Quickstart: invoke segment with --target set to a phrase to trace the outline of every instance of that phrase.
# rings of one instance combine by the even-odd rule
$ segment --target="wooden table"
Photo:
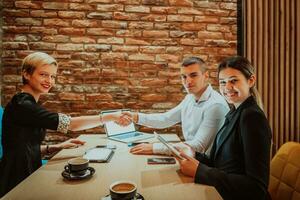
[[[206,200],[217,200],[221,198],[217,191],[212,187],[193,183],[193,179],[185,176],[180,173],[178,163],[171,165],[147,165],[147,158],[152,156],[133,155],[129,153],[129,149],[126,144],[121,143],[109,140],[103,135],[83,135],[78,138],[88,142],[85,145],[76,149],[66,149],[60,152],[47,163],[9,192],[3,199],[20,200],[45,200],[49,199],[62,200],[101,200],[101,198],[109,193],[109,185],[118,180],[129,180],[137,183],[139,193],[143,195],[146,200],[178,200],[193,200],[197,199]],[[90,179],[75,181],[70,181],[64,180],[61,174],[68,159],[75,157],[82,156],[86,150],[100,144],[113,144],[117,145],[116,152],[109,163],[89,163],[96,171],[94,175]]]

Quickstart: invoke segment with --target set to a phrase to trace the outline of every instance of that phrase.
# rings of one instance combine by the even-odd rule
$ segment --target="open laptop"
[[[154,137],[154,136],[155,135],[142,132],[136,131],[134,124],[135,123],[131,123],[127,126],[121,126],[116,123],[111,121],[104,124],[106,134],[107,134],[108,139],[110,139],[126,143],[131,143],[137,141],[146,139]],[[122,112],[122,110],[111,110],[107,111],[103,111],[100,113],[104,116],[107,114],[117,112]],[[128,110],[123,110],[126,111],[130,111]]]

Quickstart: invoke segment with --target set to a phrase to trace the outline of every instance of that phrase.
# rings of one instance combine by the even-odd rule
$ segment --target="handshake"
[[[104,112],[101,114],[103,115],[102,118],[109,118],[116,123],[121,126],[127,126],[133,122],[133,123],[137,123],[138,121],[138,113],[135,112],[135,113],[128,111],[122,111],[120,112],[114,112],[107,114]],[[103,119],[102,121],[104,121]],[[105,121],[107,121],[106,119]]]

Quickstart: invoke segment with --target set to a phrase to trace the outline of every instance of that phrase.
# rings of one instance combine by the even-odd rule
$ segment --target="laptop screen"
[[[120,134],[124,133],[133,132],[135,131],[135,128],[134,123],[131,123],[127,126],[121,126],[116,123],[112,121],[111,121],[104,124],[107,135],[107,136],[111,136]],[[103,111],[102,114],[104,116],[108,114],[118,112],[119,112],[120,114],[121,110],[114,110],[112,111]]]

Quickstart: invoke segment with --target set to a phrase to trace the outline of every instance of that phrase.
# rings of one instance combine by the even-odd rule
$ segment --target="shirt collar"
[[[206,89],[202,94],[198,100],[194,98],[196,103],[199,104],[202,102],[207,101],[211,95],[211,94],[213,90],[212,86],[209,84],[208,85]]]

